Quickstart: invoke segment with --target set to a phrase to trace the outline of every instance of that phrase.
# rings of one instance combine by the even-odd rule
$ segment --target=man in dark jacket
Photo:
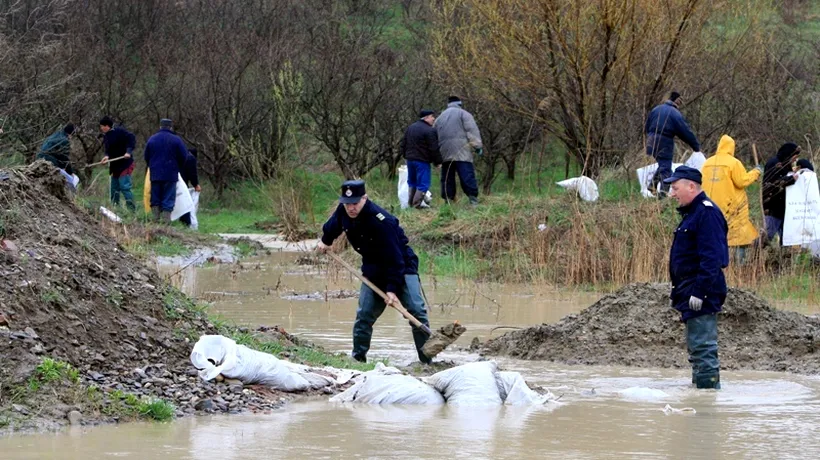
[[[783,229],[786,207],[786,187],[795,183],[795,178],[791,175],[792,167],[800,152],[800,147],[796,144],[790,142],[782,145],[775,156],[767,161],[764,170],[762,185],[762,191],[765,225],[767,236],[769,241],[773,240],[779,233],[782,246]]]
[[[658,167],[653,178],[651,189],[654,193],[658,182],[670,177],[672,173],[672,165],[674,154],[674,140],[675,136],[679,137],[696,152],[700,152],[700,143],[689,127],[687,122],[678,109],[682,103],[682,98],[678,92],[671,92],[669,100],[652,109],[646,121],[645,127],[646,139],[646,153],[657,161]],[[668,193],[669,185],[662,182],[660,198]]]
[[[188,153],[183,141],[172,130],[172,120],[163,118],[160,122],[160,130],[149,138],[146,144],[144,154],[145,160],[150,170],[151,190],[150,203],[154,220],[170,223],[176,197],[176,187],[180,171],[184,166]]]
[[[111,200],[114,205],[119,205],[121,192],[124,197],[128,209],[134,212],[135,208],[133,200],[131,175],[134,169],[134,164],[132,156],[135,145],[135,136],[121,126],[113,129],[113,121],[110,117],[106,116],[99,121],[100,129],[103,135],[104,153],[103,163],[109,162],[109,172],[111,177],[110,194]]]
[[[397,219],[367,198],[364,181],[355,180],[342,183],[340,203],[333,214],[323,227],[323,234],[317,250],[323,253],[329,249],[335,239],[344,233],[352,247],[362,256],[362,272],[365,277],[386,293],[391,302],[400,301],[407,311],[423,324],[429,326],[418,273],[418,259]],[[366,356],[370,347],[373,325],[387,306],[383,299],[366,285],[362,283],[359,299],[359,305],[353,330],[353,358],[366,363]],[[412,327],[412,332],[419,359],[427,364],[431,360],[423,354],[421,350],[428,336],[419,329]]]
[[[67,124],[64,128],[54,133],[47,138],[42,145],[40,151],[37,156],[38,159],[42,159],[65,171],[69,175],[73,174],[73,169],[70,162],[70,154],[71,152],[70,139],[75,130],[74,124]]]
[[[431,185],[431,163],[437,166],[441,164],[442,160],[436,131],[432,126],[435,121],[434,112],[430,110],[422,110],[419,114],[419,119],[407,129],[400,143],[400,152],[407,162],[410,206],[417,208],[424,208],[429,207],[424,198]]]
[[[728,225],[720,209],[711,201],[701,189],[702,178],[699,170],[681,165],[665,182],[671,185],[670,196],[676,199],[680,206],[678,210],[682,219],[675,233],[670,255],[669,270],[672,283],[671,306],[681,312],[681,321],[686,324],[687,346],[692,367],[692,380],[697,388],[720,388],[717,336],[717,313],[721,310],[727,294],[727,287],[723,271],[728,265],[729,259],[727,235]]]

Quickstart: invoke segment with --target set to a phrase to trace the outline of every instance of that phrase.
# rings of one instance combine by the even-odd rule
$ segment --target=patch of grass
[[[175,408],[172,404],[164,400],[145,397],[140,398],[133,394],[124,392],[120,390],[114,390],[108,394],[108,403],[103,408],[103,413],[110,416],[115,416],[129,418],[140,418],[151,419],[157,421],[167,421],[174,418]]]
[[[257,247],[249,241],[243,240],[239,240],[233,244],[236,250],[237,255],[241,258],[249,257],[255,255],[257,251]]]
[[[163,302],[165,309],[166,317],[176,320],[181,318],[186,314],[191,314],[198,318],[206,316],[207,304],[199,304],[173,286],[166,286],[163,296]]]
[[[14,399],[19,399],[26,396],[26,392],[36,392],[47,385],[57,382],[66,381],[71,384],[75,384],[79,383],[79,371],[66,362],[49,358],[44,358],[42,362],[36,367],[32,376],[28,379],[24,388],[18,388],[16,392],[18,397]]]
[[[48,304],[55,303],[60,303],[64,301],[64,299],[61,293],[57,289],[52,287],[42,292],[40,296],[41,301]]]
[[[116,289],[111,289],[106,295],[106,302],[110,305],[117,307],[121,306],[124,298],[122,293]]]
[[[162,400],[154,400],[150,401],[141,401],[137,407],[139,414],[143,417],[152,419],[156,421],[167,421],[174,418],[175,407],[169,402]]]
[[[177,239],[162,235],[152,239],[150,242],[142,240],[133,240],[124,244],[125,248],[131,253],[140,257],[147,257],[151,255],[170,257],[183,255],[187,255],[191,253],[191,248],[184,243]]]

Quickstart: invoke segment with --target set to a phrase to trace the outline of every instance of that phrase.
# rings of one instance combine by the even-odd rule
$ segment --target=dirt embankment
[[[188,359],[193,343],[201,333],[218,333],[212,324],[190,307],[190,300],[165,287],[158,274],[129,254],[100,228],[100,222],[76,206],[67,195],[63,177],[47,163],[39,162],[27,167],[0,171],[0,370],[0,429],[52,428],[67,423],[91,423],[121,420],[151,409],[136,402],[158,397],[174,404],[173,415],[181,416],[198,410],[236,412],[247,409],[264,410],[281,406],[280,395],[256,392],[234,385],[202,383]],[[72,374],[52,365],[36,369],[46,357],[70,364],[78,373]],[[124,397],[130,393],[139,399]]]
[[[669,284],[633,284],[603,298],[578,314],[568,316],[555,324],[547,324],[509,333],[488,342],[483,346],[483,353],[535,360],[546,360],[570,364],[615,365],[646,367],[688,367],[683,324],[679,322],[679,314],[669,307]],[[719,354],[722,368],[790,372],[804,374],[820,374],[820,318],[774,309],[764,300],[749,292],[731,288],[723,311],[719,317]]]

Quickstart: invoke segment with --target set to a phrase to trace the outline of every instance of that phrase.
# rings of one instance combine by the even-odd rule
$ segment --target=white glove
[[[700,311],[702,307],[703,301],[703,300],[694,296],[690,296],[689,303],[689,308],[693,311]]]

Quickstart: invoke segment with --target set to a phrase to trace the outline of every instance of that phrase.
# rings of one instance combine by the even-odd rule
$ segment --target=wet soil
[[[569,364],[637,366],[641,367],[688,368],[683,325],[678,312],[669,307],[669,284],[631,284],[604,297],[578,314],[569,315],[555,324],[546,324],[508,333],[485,343],[481,353],[489,355],[502,355],[531,360],[545,360]],[[781,371],[803,374],[820,374],[820,318],[776,309],[755,294],[741,289],[730,289],[723,311],[719,316],[719,355],[722,369]]]

